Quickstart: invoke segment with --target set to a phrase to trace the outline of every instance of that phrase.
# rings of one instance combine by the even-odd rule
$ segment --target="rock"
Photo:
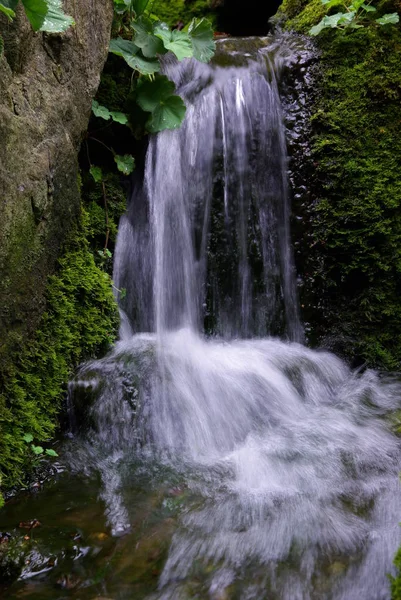
[[[65,11],[74,17],[76,25],[63,34],[34,33],[21,9],[11,25],[4,15],[0,15],[0,31],[4,39],[5,53],[0,59],[0,206],[2,217],[0,223],[0,334],[0,365],[6,359],[8,350],[35,330],[45,304],[44,293],[48,275],[52,273],[60,248],[80,210],[80,196],[77,154],[89,119],[92,99],[96,93],[108,49],[113,12],[112,0],[64,0]]]

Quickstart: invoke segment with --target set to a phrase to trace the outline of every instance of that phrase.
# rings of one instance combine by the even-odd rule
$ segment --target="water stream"
[[[19,581],[6,591],[6,598],[41,598],[179,600],[202,598],[213,600],[389,600],[388,574],[400,540],[401,496],[398,474],[401,469],[400,442],[391,429],[389,416],[400,407],[400,385],[371,371],[356,373],[331,353],[305,348],[299,315],[289,227],[289,199],[284,119],[280,99],[280,77],[296,60],[299,40],[223,41],[213,65],[167,62],[165,68],[189,107],[184,127],[157,135],[150,142],[143,185],[136,186],[126,215],[122,218],[115,258],[115,285],[128,291],[121,305],[121,338],[108,357],[84,365],[70,387],[75,409],[76,436],[67,449],[68,472],[36,499],[6,507],[4,519],[11,524],[23,510],[43,521],[49,540],[38,528],[37,543]]]

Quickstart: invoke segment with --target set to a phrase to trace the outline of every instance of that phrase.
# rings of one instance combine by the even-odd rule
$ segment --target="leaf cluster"
[[[328,28],[346,30],[358,29],[373,24],[381,26],[392,24],[396,24],[400,21],[398,13],[389,13],[373,20],[371,16],[376,13],[377,9],[368,2],[364,0],[354,0],[350,3],[345,0],[320,0],[327,11],[335,7],[342,7],[346,12],[338,12],[334,14],[324,16],[319,23],[311,28],[309,32],[311,36],[317,36],[324,30]]]
[[[58,33],[63,32],[74,24],[73,18],[63,12],[62,0],[21,0],[23,6],[27,17],[34,31],[43,31],[51,33]],[[0,0],[0,12],[4,13],[11,21],[16,15],[16,10],[20,0]]]

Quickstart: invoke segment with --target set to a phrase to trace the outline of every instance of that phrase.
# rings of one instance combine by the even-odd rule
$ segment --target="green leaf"
[[[59,456],[57,452],[52,449],[46,449],[45,454],[46,452],[46,455],[53,457],[57,457]]]
[[[109,49],[111,53],[115,54],[122,57],[132,69],[137,70],[144,75],[151,75],[160,71],[160,64],[158,60],[148,60],[139,53],[139,47],[132,42],[121,38],[111,40]]]
[[[116,155],[115,154],[114,159],[117,165],[118,170],[124,174],[124,175],[128,175],[132,173],[135,167],[135,162],[134,158],[130,155],[126,155],[122,156],[120,155]]]
[[[327,10],[335,6],[344,6],[344,1],[342,0],[322,0],[322,4],[324,5]]]
[[[27,443],[31,443],[33,440],[34,439],[32,434],[28,433],[23,436],[23,440]]]
[[[185,117],[186,111],[186,107],[181,97],[173,95],[160,104],[152,113],[152,114],[146,125],[147,129],[150,133],[156,133],[168,129],[176,129],[180,127]]]
[[[375,20],[380,25],[396,24],[399,23],[399,17],[398,13],[389,13],[384,15],[380,18]]]
[[[131,0],[114,0],[114,11],[118,14],[124,14],[128,9],[131,3]]]
[[[39,455],[43,454],[44,450],[43,447],[39,446],[36,446],[32,444],[31,446],[32,450],[33,451],[35,455]]]
[[[362,9],[366,12],[376,12],[377,9],[374,7],[370,5],[367,5],[363,3],[361,6]]]
[[[0,12],[2,12],[8,16],[10,20],[15,17],[15,10],[17,6],[18,2],[18,0],[0,0]]]
[[[198,21],[194,19],[189,26],[188,33],[192,42],[193,50],[193,55],[199,62],[209,62],[214,55],[216,47],[213,37],[213,30],[209,21],[205,19]]]
[[[125,58],[126,55],[133,56],[138,52],[139,48],[132,41],[126,40],[120,37],[110,41],[109,52]]]
[[[146,111],[151,112],[155,110],[159,104],[175,93],[175,84],[163,75],[158,75],[153,81],[147,80],[139,80],[137,88],[137,101],[141,108]]]
[[[90,169],[90,173],[96,183],[100,183],[103,179],[103,175],[102,170],[100,167],[96,166],[91,166]]]
[[[150,0],[132,0],[131,4],[132,8],[136,15],[138,17],[142,15],[146,9],[148,5]]]
[[[175,129],[180,126],[185,116],[186,110],[185,104],[181,98],[174,94],[175,88],[174,83],[169,80],[166,76],[158,76],[152,81],[139,81],[137,89],[137,101],[140,107],[145,111],[152,113],[146,125],[147,129],[150,133],[155,133],[167,129]]]
[[[193,56],[193,50],[192,41],[187,32],[176,30],[171,31],[165,23],[159,23],[154,27],[155,35],[160,38],[163,42],[165,49],[173,52],[179,61]]]
[[[154,58],[157,54],[161,54],[165,53],[164,45],[161,39],[155,35],[154,36],[153,24],[151,20],[141,15],[132,25],[135,32],[135,36],[134,40],[136,45],[142,50],[144,57],[149,58]]]
[[[24,5],[25,11],[34,31],[44,31],[52,33],[57,33],[65,31],[74,24],[73,18],[65,14],[62,9],[62,0],[22,0],[22,4]]]
[[[314,26],[309,30],[309,34],[312,36],[316,36],[320,34],[326,27],[325,23],[323,18],[318,24]]]
[[[113,121],[121,124],[124,125],[128,124],[128,118],[126,114],[121,112],[110,111],[110,113],[109,113]]]
[[[111,118],[111,114],[109,110],[105,107],[101,105],[96,101],[94,100],[92,103],[92,111],[96,117],[101,118],[105,120],[109,120]]]

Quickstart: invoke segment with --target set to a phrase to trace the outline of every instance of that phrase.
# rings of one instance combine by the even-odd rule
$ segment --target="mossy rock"
[[[317,343],[328,343],[344,356],[384,369],[399,370],[401,363],[401,183],[399,175],[401,160],[401,138],[399,134],[401,86],[401,31],[399,26],[377,27],[373,25],[351,32],[325,30],[315,39],[320,58],[311,123],[311,170],[308,183],[309,223],[311,238],[304,253],[306,263],[300,266],[304,282],[302,303],[305,307],[306,320],[312,324]],[[280,10],[286,28],[305,33],[321,19],[323,6],[319,0],[285,0]],[[385,0],[377,5],[378,15],[400,10],[400,3]]]

